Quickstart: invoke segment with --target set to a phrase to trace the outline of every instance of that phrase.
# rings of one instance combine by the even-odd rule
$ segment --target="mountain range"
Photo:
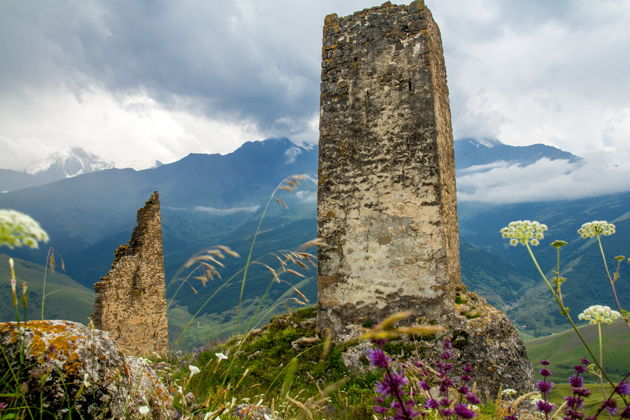
[[[135,222],[135,212],[154,190],[159,190],[161,198],[166,269],[168,281],[194,252],[219,244],[228,245],[240,253],[221,273],[226,280],[241,267],[265,204],[274,188],[289,174],[306,174],[295,193],[281,192],[288,209],[273,202],[257,239],[254,258],[281,248],[291,249],[316,237],[316,201],[317,147],[299,147],[286,138],[244,143],[236,152],[225,155],[191,154],[176,162],[141,171],[109,168],[62,179],[47,184],[0,194],[0,208],[12,208],[29,214],[39,221],[52,237],[51,245],[64,257],[69,276],[88,289],[109,269],[117,245],[127,242]],[[537,219],[550,225],[549,237],[570,240],[566,253],[567,300],[574,313],[591,304],[610,302],[593,243],[578,240],[576,231],[581,223],[594,219],[606,219],[618,223],[618,235],[605,239],[617,255],[630,235],[630,193],[612,196],[569,201],[502,205],[467,202],[459,203],[462,272],[464,283],[507,312],[525,334],[537,336],[558,330],[562,322],[524,250],[510,247],[499,237],[498,230],[513,219]],[[579,164],[580,158],[562,150],[544,145],[520,147],[506,145],[496,140],[461,139],[455,142],[457,170],[500,162],[526,166],[541,159],[570,161]],[[233,309],[239,300],[240,286],[236,283],[224,288],[202,312],[227,322],[234,316]],[[189,312],[196,311],[219,286],[221,282],[210,282],[206,287],[196,284],[182,288],[174,299],[175,304]],[[251,268],[244,297],[248,302],[259,302],[271,280],[269,273],[261,266]],[[316,274],[312,268],[306,279],[299,279],[301,291],[313,302],[316,297]],[[46,250],[33,251],[11,250],[12,255],[31,261],[44,261]],[[547,246],[541,246],[541,263],[550,270],[555,257]],[[272,285],[266,305],[286,291],[288,286]],[[623,299],[630,297],[630,291],[618,282]],[[171,298],[178,284],[170,284]]]
[[[0,169],[0,192],[14,191],[26,188],[47,184],[56,181],[81,175],[109,169],[115,166],[111,163],[105,162],[101,160],[95,155],[87,152],[81,148],[77,147],[73,147],[64,152],[58,152],[51,155],[43,163],[24,172],[6,169]]]

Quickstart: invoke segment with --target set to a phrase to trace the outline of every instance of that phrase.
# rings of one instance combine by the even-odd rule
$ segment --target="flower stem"
[[[627,315],[624,312],[619,301],[618,296],[616,290],[614,278],[611,275],[606,261],[605,254],[601,240],[600,236],[598,235],[596,236],[602,258],[606,273],[612,288],[613,295],[616,305],[618,309],[622,314],[622,316],[627,327],[630,329],[630,322]]]
[[[400,390],[397,385],[392,387],[392,388],[394,392],[394,396],[400,404],[401,410],[405,420],[411,420],[411,418],[407,412],[404,405],[403,400],[400,394]],[[392,385],[396,384],[396,383],[391,375],[390,371],[389,366],[385,368],[386,374],[389,381]]]
[[[604,363],[603,358],[603,342],[602,335],[601,322],[597,322],[598,331],[599,351],[599,355],[600,359],[599,359],[601,372],[603,375],[603,367]],[[603,376],[599,375],[601,391],[602,391],[602,396],[605,401],[606,399],[606,394],[604,385],[603,380]]]
[[[580,331],[571,318],[566,308],[544,273],[541,268],[529,244],[525,244],[531,258],[539,273],[552,293],[561,310],[562,315],[567,319],[574,331],[593,360],[596,366],[609,383],[613,386],[615,385],[604,371],[600,363],[587,343]]]

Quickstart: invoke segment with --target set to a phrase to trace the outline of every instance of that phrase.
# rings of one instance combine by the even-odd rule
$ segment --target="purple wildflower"
[[[574,370],[578,373],[584,373],[588,370],[582,365],[576,365],[575,367],[574,365]]]
[[[377,382],[376,387],[377,392],[384,397],[386,397],[389,395],[394,396],[399,395],[402,387],[407,384],[407,378],[402,374],[400,374],[394,371],[384,377],[382,381]]]
[[[582,377],[575,375],[573,375],[569,377],[569,384],[573,387],[582,387],[584,383]]]
[[[548,393],[553,387],[553,383],[545,381],[540,381],[536,383],[538,390],[542,393]]]
[[[471,363],[466,363],[465,368],[464,366],[464,371],[469,374],[473,372],[473,367]]]
[[[467,394],[470,390],[467,386],[463,385],[456,390],[461,394]]]
[[[462,381],[466,382],[470,382],[472,381],[472,377],[469,375],[462,375],[461,378]]]
[[[553,404],[547,401],[543,400],[538,400],[536,404],[538,412],[539,411],[545,413],[550,413],[555,407]]]
[[[0,410],[3,410],[7,405],[6,403],[2,402],[0,402]]]
[[[449,377],[445,377],[440,381],[439,390],[439,391],[443,393],[447,392],[449,388],[454,386],[455,384]]]
[[[583,404],[583,402],[581,398],[573,397],[565,397],[565,401],[567,402],[567,406],[575,408],[580,408]]]
[[[429,398],[425,404],[424,407],[428,409],[435,409],[439,407],[439,403],[434,399],[433,398]]]
[[[546,368],[542,368],[544,369],[539,370],[539,372],[543,377],[547,377],[551,376],[552,372],[548,369]]]
[[[415,410],[416,402],[409,400],[404,403],[404,407],[401,407],[400,403],[396,402],[392,403],[392,408],[394,409],[394,413],[393,420],[404,420],[416,418],[421,413]]]
[[[591,395],[591,390],[587,388],[573,388],[573,392],[577,395],[584,397],[587,397]]]
[[[375,413],[380,414],[384,414],[389,410],[387,409],[389,408],[376,405],[377,406],[373,406],[373,409]]]
[[[385,339],[374,339],[373,338],[372,343],[378,347],[382,348],[387,342],[389,340]]]
[[[616,401],[612,400],[613,399],[609,399],[603,402],[603,406],[610,414],[614,415],[618,412],[617,407]]]
[[[582,418],[584,413],[571,408],[569,408],[564,411],[565,417],[565,418],[570,419],[580,419]]]
[[[452,356],[452,352],[448,351],[446,351],[444,352],[439,354],[439,357],[445,360],[447,360],[451,358]]]
[[[466,394],[466,400],[471,404],[479,404],[480,402],[480,400],[476,394],[471,392],[471,393]]]
[[[508,416],[504,416],[504,420],[519,420],[517,416],[513,415],[506,415]]]
[[[447,398],[443,398],[439,401],[439,405],[445,407],[446,407],[450,406],[453,401],[454,400],[450,400]]]
[[[387,368],[391,362],[391,358],[385,354],[383,350],[379,348],[375,349],[369,350],[368,357],[372,365],[383,368]]]
[[[445,417],[452,417],[455,413],[453,409],[448,409],[442,409],[438,411]]]
[[[450,340],[451,339],[446,338],[443,343],[443,348],[446,349],[450,349],[452,348],[452,344]]]
[[[625,381],[621,381],[617,386],[615,390],[619,395],[630,395],[630,384]]]
[[[420,388],[426,391],[428,391],[432,388],[431,387],[426,381],[420,381],[419,384]]]
[[[454,410],[457,415],[462,418],[467,419],[472,419],[476,414],[473,410],[469,409],[465,404],[460,404],[455,406]]]
[[[545,365],[543,366],[547,366],[551,363],[550,362],[546,360],[542,360],[541,362],[540,360],[540,364]]]
[[[591,363],[588,359],[584,358],[582,358],[581,361],[582,364],[587,366],[591,364]]]
[[[621,412],[620,417],[621,418],[623,418],[630,419],[630,405],[629,405]]]

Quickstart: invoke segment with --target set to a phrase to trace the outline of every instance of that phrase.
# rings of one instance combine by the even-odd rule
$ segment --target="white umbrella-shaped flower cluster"
[[[522,221],[513,221],[509,223],[507,227],[502,228],[500,231],[503,238],[510,239],[510,245],[515,246],[519,244],[525,245],[529,244],[535,246],[539,245],[539,241],[544,238],[544,232],[548,230],[547,226],[537,221],[524,220]]]

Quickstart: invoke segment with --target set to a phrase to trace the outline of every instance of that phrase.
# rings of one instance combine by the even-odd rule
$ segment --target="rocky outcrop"
[[[115,258],[109,273],[94,285],[97,295],[93,320],[97,328],[108,331],[122,349],[133,355],[146,355],[152,352],[162,354],[168,352],[168,336],[167,307],[165,295],[165,283],[159,195],[155,191],[142,209],[137,212],[137,225],[134,230],[129,244],[120,246],[115,253]]]
[[[107,333],[68,321],[31,321],[24,323],[0,323],[0,346],[5,354],[0,359],[0,372],[11,372],[10,380],[17,383],[19,403],[39,409],[52,418],[65,418],[69,415],[78,418],[143,418],[139,411],[139,407],[148,406],[152,418],[168,419],[172,411],[172,398],[155,373],[144,359],[124,355]]]

